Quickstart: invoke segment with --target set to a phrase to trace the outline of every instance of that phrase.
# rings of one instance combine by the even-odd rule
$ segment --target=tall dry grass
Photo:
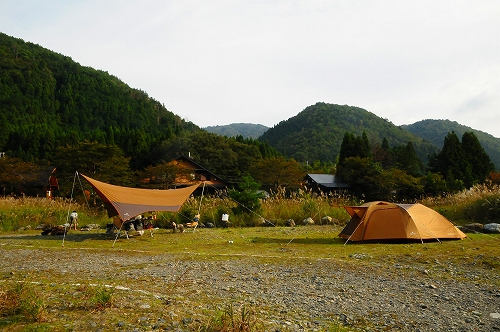
[[[220,195],[215,197],[206,196],[202,198],[200,209],[200,197],[192,198],[187,201],[178,215],[169,214],[165,215],[165,219],[169,219],[177,222],[185,222],[199,212],[203,223],[211,223],[218,227],[223,227],[221,219],[223,213],[229,214],[230,226],[243,227],[268,225],[282,226],[286,224],[289,220],[293,220],[296,224],[300,223],[307,218],[312,218],[316,224],[320,224],[327,223],[322,219],[328,216],[340,223],[344,223],[348,221],[349,217],[342,205],[347,205],[358,204],[352,198],[343,194],[315,194],[310,191],[300,190],[290,193],[283,188],[276,192],[271,192],[269,198],[261,200],[261,207],[256,210],[247,210],[242,214],[236,214],[232,213],[233,209],[241,204],[224,195]]]
[[[460,224],[475,222],[484,223],[500,221],[500,185],[481,184],[455,194],[450,194],[437,197],[430,197],[422,199],[421,203],[434,209],[449,219]]]
[[[103,213],[95,209],[91,210],[73,201],[67,199],[59,198],[53,199],[26,197],[19,198],[7,197],[2,197],[0,200],[0,231],[14,231],[22,228],[26,229],[35,228],[41,224],[49,224],[60,225],[66,223],[70,210],[77,210],[79,214],[79,220],[80,224],[93,223],[103,224]]]
[[[269,198],[262,200],[260,209],[253,211],[248,210],[243,214],[235,215],[231,210],[240,204],[225,195],[194,197],[188,199],[179,213],[158,213],[158,226],[168,228],[173,221],[178,224],[189,222],[197,213],[201,214],[201,223],[211,223],[217,227],[224,227],[221,219],[223,213],[229,214],[230,226],[237,227],[260,226],[267,220],[267,225],[284,226],[290,219],[299,225],[304,219],[312,218],[316,224],[331,223],[326,221],[323,217],[332,217],[335,223],[344,224],[350,219],[343,205],[358,205],[362,203],[345,194],[318,194],[305,190],[300,190],[290,193],[283,189],[276,192],[272,192]],[[99,224],[104,227],[107,223],[111,222],[103,208],[86,206],[67,199],[58,198],[54,200],[48,200],[44,198],[22,198],[2,197],[0,201],[0,231],[13,231],[23,228],[34,228],[41,224],[53,224],[60,225],[66,223],[70,210],[76,209],[79,213],[79,222],[80,226],[91,223]],[[462,224],[473,222],[485,223],[490,222],[498,222],[500,218],[500,185],[477,185],[472,188],[456,194],[424,198],[419,202],[436,210],[455,223]]]

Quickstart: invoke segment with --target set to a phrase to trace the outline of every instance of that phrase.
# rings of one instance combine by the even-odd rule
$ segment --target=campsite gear
[[[70,214],[70,224],[69,229],[73,228],[72,227],[76,230],[77,229],[78,217],[78,212],[77,214],[76,210],[72,210],[74,211]]]
[[[192,221],[193,222],[186,223],[185,227],[186,226],[188,228],[192,228],[194,232],[198,226],[198,225],[200,218],[200,214],[196,214],[198,215],[195,215]]]
[[[222,213],[222,218],[223,228],[227,228],[229,224],[229,215],[225,213],[223,215]]]
[[[199,185],[197,184],[185,188],[175,189],[161,190],[134,188],[118,186],[98,181],[82,174],[79,175],[86,179],[100,197],[108,213],[108,217],[118,217],[114,219],[121,221],[113,244],[113,248],[123,226],[133,227],[132,221],[138,216],[144,213],[154,211],[159,211],[178,212],[184,203]],[[125,231],[128,239],[128,232],[126,227]],[[152,232],[153,228],[149,229],[152,237]]]
[[[379,240],[398,239],[429,240],[450,239],[462,239],[467,236],[456,227],[447,219],[437,212],[421,204],[400,204],[381,201],[374,201],[358,206],[345,206],[346,211],[350,214],[351,219],[339,235],[349,241]]]

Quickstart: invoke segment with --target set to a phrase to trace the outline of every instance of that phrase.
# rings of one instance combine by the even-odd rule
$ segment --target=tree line
[[[336,175],[351,186],[352,192],[358,197],[367,201],[375,200],[414,201],[423,196],[435,196],[459,191],[479,183],[484,183],[488,177],[492,180],[497,179],[494,165],[474,134],[470,131],[464,134],[461,141],[453,131],[444,138],[444,145],[440,151],[429,156],[430,163],[426,168],[415,152],[412,142],[402,145],[390,147],[386,139],[380,144],[371,145],[365,133],[361,136],[357,136],[351,133],[346,133],[342,141]]]

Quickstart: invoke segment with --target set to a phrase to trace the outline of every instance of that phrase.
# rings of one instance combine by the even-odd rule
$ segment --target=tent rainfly
[[[190,186],[185,188],[161,190],[133,188],[119,186],[113,185],[98,181],[80,173],[86,181],[87,180],[101,198],[108,212],[108,217],[118,216],[124,221],[132,218],[140,214],[151,211],[159,211],[178,212],[184,203],[198,186],[198,184]]]
[[[421,204],[399,204],[380,201],[376,201],[363,204],[360,206],[346,206],[344,207],[352,218],[338,236],[350,241],[381,240],[397,239],[424,240],[457,239],[462,239],[467,236],[456,227],[447,219],[436,211]]]

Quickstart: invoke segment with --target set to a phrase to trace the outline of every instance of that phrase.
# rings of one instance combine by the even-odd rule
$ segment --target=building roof
[[[200,164],[190,157],[183,155],[175,159],[176,161],[181,163],[184,167],[189,168],[193,170],[197,173],[203,173],[209,175],[210,175],[208,179],[212,186],[213,185],[218,185],[216,184],[222,185],[225,187],[227,185],[228,181],[215,174],[201,165]]]
[[[307,174],[306,178],[307,177],[317,184],[327,188],[347,188],[350,186],[337,178],[336,179],[335,175],[329,174]]]

